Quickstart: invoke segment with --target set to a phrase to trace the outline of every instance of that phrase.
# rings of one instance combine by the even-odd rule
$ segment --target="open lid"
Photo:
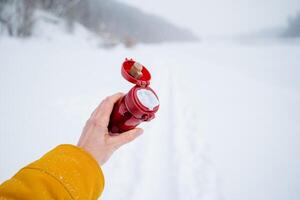
[[[151,74],[149,72],[146,68],[146,67],[142,65],[142,72],[141,70],[142,75],[138,78],[136,78],[130,74],[131,67],[137,62],[132,59],[128,59],[126,58],[122,65],[121,72],[122,76],[127,80],[130,82],[142,87],[147,87],[150,83],[151,78]]]

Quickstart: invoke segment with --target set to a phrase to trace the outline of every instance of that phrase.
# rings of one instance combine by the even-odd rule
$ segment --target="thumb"
[[[139,128],[135,128],[135,129],[130,130],[121,134],[116,136],[112,136],[111,139],[112,141],[113,139],[113,143],[114,143],[119,147],[134,140],[135,139],[143,133],[143,129]]]

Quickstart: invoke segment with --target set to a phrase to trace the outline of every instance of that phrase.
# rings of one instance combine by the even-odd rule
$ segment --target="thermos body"
[[[136,118],[130,113],[125,104],[125,96],[124,96],[116,103],[113,109],[110,119],[109,129],[111,133],[120,133],[134,128],[141,123],[141,120]]]

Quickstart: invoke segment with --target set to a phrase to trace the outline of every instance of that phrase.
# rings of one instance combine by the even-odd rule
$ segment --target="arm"
[[[20,170],[15,176],[0,185],[0,199],[79,199],[90,200],[97,199],[102,193],[104,186],[104,177],[100,166],[105,163],[116,149],[133,140],[142,133],[142,129],[134,129],[117,136],[110,136],[107,129],[109,118],[115,102],[123,95],[119,93],[106,98],[96,109],[92,114],[85,126],[77,146],[69,145],[60,145],[43,156],[43,157]]]

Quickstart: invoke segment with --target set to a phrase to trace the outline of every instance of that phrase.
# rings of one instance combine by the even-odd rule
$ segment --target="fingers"
[[[115,136],[110,136],[111,143],[113,143],[118,147],[119,147],[134,140],[135,139],[143,133],[143,129],[139,128],[135,128],[135,129],[130,130],[119,135]]]
[[[92,114],[90,119],[96,124],[103,127],[107,127],[109,123],[110,115],[113,109],[114,105],[124,94],[122,93],[116,93],[115,95],[109,96],[100,103],[100,104],[95,110]]]

